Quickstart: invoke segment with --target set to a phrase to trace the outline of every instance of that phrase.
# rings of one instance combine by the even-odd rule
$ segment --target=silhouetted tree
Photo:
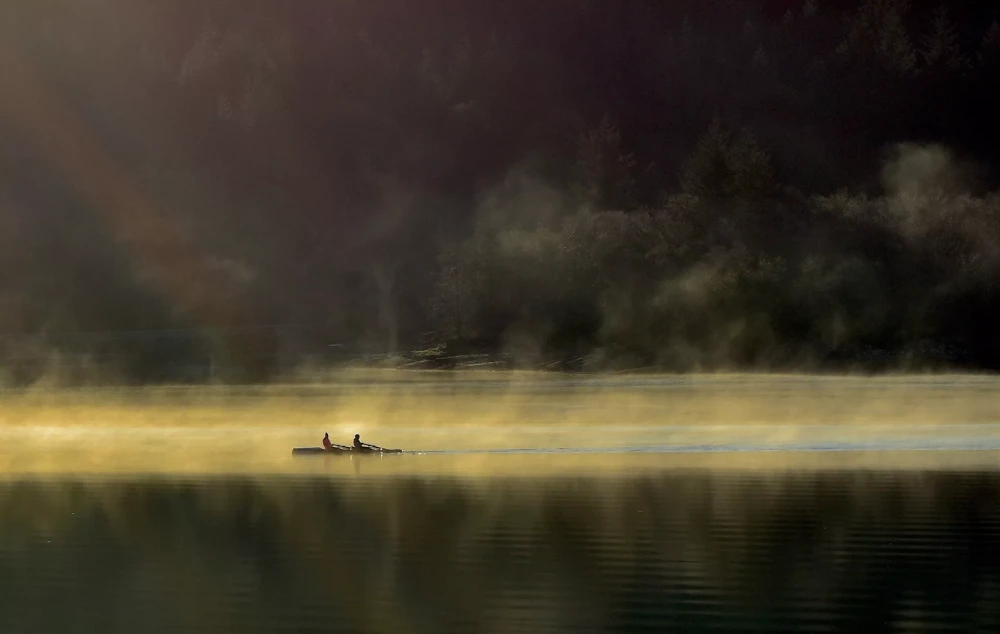
[[[980,46],[978,57],[981,65],[988,68],[996,69],[1000,69],[1000,22],[994,20],[991,24],[984,37]]]
[[[717,117],[683,166],[681,177],[683,192],[706,198],[719,198],[751,201],[766,198],[774,192],[774,173],[769,154],[761,148],[752,132],[748,128],[734,134],[725,127]]]
[[[769,58],[762,44],[757,47],[752,58],[752,65],[756,68],[761,69],[769,67]]]
[[[962,53],[956,24],[952,21],[948,14],[947,8],[942,6],[938,8],[935,12],[930,32],[925,39],[922,54],[925,66],[932,70],[939,69],[956,72],[966,69],[969,65],[967,60]]]
[[[631,209],[635,204],[635,189],[636,183],[635,172],[636,162],[633,155],[625,150],[618,127],[606,115],[598,125],[585,133],[578,144],[574,183],[574,187],[580,197],[598,209]]]
[[[838,50],[842,53],[860,60],[872,55],[885,68],[906,76],[916,70],[917,54],[911,37],[906,26],[906,19],[910,9],[908,0],[864,0],[854,17],[846,37]]]

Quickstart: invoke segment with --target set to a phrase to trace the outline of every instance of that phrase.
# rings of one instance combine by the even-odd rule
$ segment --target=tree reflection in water
[[[823,626],[846,632],[946,626],[984,632],[1000,628],[1000,476],[992,473],[848,472],[759,472],[683,470],[622,477],[569,476],[533,481],[522,478],[392,477],[171,480],[10,481],[0,485],[0,630],[5,632],[156,631],[540,632],[563,631],[796,631]]]

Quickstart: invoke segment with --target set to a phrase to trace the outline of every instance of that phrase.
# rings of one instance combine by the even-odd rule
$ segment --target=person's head
[[[324,436],[324,438],[328,438],[328,433],[325,433]]]
[[[358,440],[360,437],[359,433],[358,435],[357,433],[354,437],[355,440]]]

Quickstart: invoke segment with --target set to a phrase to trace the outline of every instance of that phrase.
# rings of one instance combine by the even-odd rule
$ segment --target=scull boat
[[[371,455],[400,454],[404,452],[400,449],[368,448],[358,450],[350,447],[334,446],[329,449],[325,449],[322,447],[303,447],[293,448],[292,455],[335,455],[339,456],[346,455]]]

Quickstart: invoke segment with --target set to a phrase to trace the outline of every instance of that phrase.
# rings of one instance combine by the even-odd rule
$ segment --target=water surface
[[[1000,474],[981,472],[668,470],[619,477],[585,476],[464,478],[451,476],[82,479],[9,480],[0,485],[0,632],[31,632],[549,632],[1000,631]]]
[[[518,632],[1000,631],[1000,416],[995,379],[976,377],[900,377],[892,379],[771,377],[651,377],[495,379],[374,378],[362,375],[338,383],[270,388],[46,391],[0,394],[0,632]],[[291,446],[317,444],[324,430],[346,441],[356,429],[370,440],[405,447],[414,453],[384,458],[291,457]]]

